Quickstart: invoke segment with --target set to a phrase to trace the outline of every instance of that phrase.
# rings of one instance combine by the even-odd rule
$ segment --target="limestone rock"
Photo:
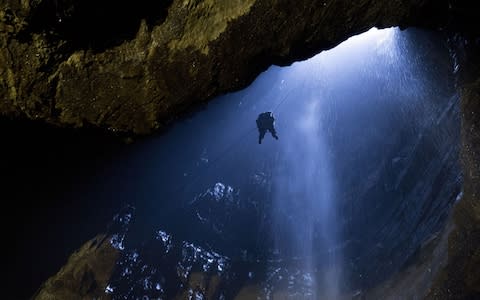
[[[346,1],[340,0],[318,1],[287,1],[259,0],[237,1],[197,1],[191,0],[157,1],[142,0],[132,8],[123,2],[105,1],[100,4],[94,1],[64,0],[5,0],[0,6],[0,99],[0,113],[4,115],[37,119],[64,126],[94,126],[116,131],[142,134],[163,127],[177,117],[217,95],[244,87],[271,64],[286,64],[309,57],[371,27],[408,26],[422,25],[436,28],[442,26],[448,10],[447,1]]]
[[[108,238],[104,235],[98,235],[98,236],[84,244],[78,251],[72,254],[64,267],[55,275],[46,281],[33,298],[38,300],[45,299],[107,299],[107,295],[104,291],[113,271],[116,261],[120,252],[111,245]]]

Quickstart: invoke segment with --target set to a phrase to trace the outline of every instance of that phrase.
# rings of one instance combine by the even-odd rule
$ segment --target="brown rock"
[[[78,251],[72,254],[64,267],[55,275],[46,281],[33,297],[33,299],[95,299],[108,299],[108,295],[104,292],[113,270],[119,254],[118,250],[112,247],[108,238],[104,235],[98,235],[98,236],[84,244]]]

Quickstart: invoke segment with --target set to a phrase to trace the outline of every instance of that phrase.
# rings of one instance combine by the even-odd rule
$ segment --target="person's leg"
[[[259,138],[258,143],[261,144],[261,142],[263,139],[266,133],[266,130],[264,129],[260,129],[259,132]]]
[[[275,128],[270,128],[269,130],[271,134],[274,138],[278,140],[278,138]]]

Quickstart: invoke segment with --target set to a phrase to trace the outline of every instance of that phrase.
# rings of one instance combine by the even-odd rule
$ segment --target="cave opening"
[[[22,166],[25,172],[41,167],[45,185],[67,176],[69,180],[60,181],[65,191],[40,196],[58,201],[53,209],[44,209],[41,216],[33,209],[29,213],[36,222],[35,228],[24,225],[26,234],[37,235],[28,246],[36,251],[31,258],[41,269],[56,273],[68,255],[53,249],[65,247],[71,252],[87,239],[108,228],[111,244],[122,253],[105,292],[115,297],[165,297],[169,299],[179,295],[213,295],[226,298],[285,295],[289,297],[333,299],[365,293],[416,262],[425,245],[444,228],[454,201],[461,193],[462,174],[458,162],[460,120],[459,101],[453,78],[454,64],[443,35],[423,30],[390,28],[381,30],[372,29],[310,59],[287,67],[273,66],[263,73],[247,88],[215,99],[205,110],[179,122],[164,134],[129,145],[119,145],[90,137],[80,139],[83,145],[76,150],[75,142],[45,128],[53,146],[45,151],[44,164]],[[279,141],[268,135],[259,146],[255,118],[263,111],[273,111]],[[59,160],[55,153],[69,142],[71,156]],[[104,155],[83,155],[91,147]],[[58,256],[42,263],[40,258]],[[38,278],[35,288],[47,278]],[[67,198],[72,205],[59,204]],[[28,186],[29,182],[20,182],[17,186]],[[53,237],[42,239],[46,232]]]

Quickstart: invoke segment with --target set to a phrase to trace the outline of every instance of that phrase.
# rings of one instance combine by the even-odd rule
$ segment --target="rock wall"
[[[271,64],[286,64],[309,57],[371,27],[408,26],[426,26],[438,28],[447,18],[448,6],[446,1],[348,1],[344,0],[314,1],[280,1],[250,0],[246,1],[180,0],[163,2],[143,0],[137,5],[146,9],[136,9],[125,4],[108,1],[99,4],[93,1],[59,0],[18,1],[5,0],[0,6],[0,99],[0,111],[2,115],[37,119],[65,126],[94,126],[122,132],[145,133],[163,127],[177,117],[217,95],[244,87]]]
[[[453,221],[455,228],[449,236],[448,247],[448,265],[439,275],[429,294],[427,299],[475,299],[480,297],[480,168],[480,39],[468,37],[460,38],[456,44],[456,51],[459,60],[458,85],[461,94],[462,112],[462,161],[464,173],[463,198],[456,205],[453,215]]]
[[[38,299],[104,299],[108,298],[104,291],[112,273],[115,263],[119,256],[119,251],[112,246],[110,242],[110,238],[104,235],[100,235],[84,244],[81,248],[71,255],[65,266],[55,275],[45,282],[33,298]]]

